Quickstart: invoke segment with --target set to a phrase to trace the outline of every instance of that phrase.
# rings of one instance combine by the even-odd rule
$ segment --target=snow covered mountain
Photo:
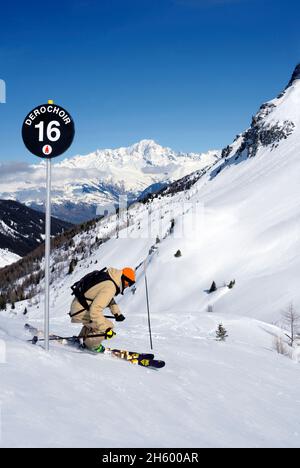
[[[267,149],[273,152],[283,140],[288,140],[289,147],[299,135],[297,131],[300,120],[298,109],[300,69],[300,65],[297,67],[287,88],[275,99],[262,105],[258,113],[253,117],[251,127],[246,131],[237,137],[232,145],[225,148],[221,154],[227,164],[239,162],[241,159],[255,156],[265,149]],[[293,138],[288,137],[293,136]]]
[[[237,136],[232,144],[224,148],[221,153],[221,159],[215,163],[214,167],[209,171],[205,168],[172,183],[167,188],[163,188],[159,191],[154,196],[165,194],[187,189],[203,176],[204,173],[210,173],[210,179],[214,178],[222,171],[232,165],[236,165],[243,162],[247,159],[264,154],[267,152],[271,154],[283,143],[287,143],[281,147],[281,150],[295,152],[300,138],[300,115],[298,111],[300,96],[300,90],[299,86],[300,76],[300,63],[296,68],[288,85],[283,92],[280,93],[278,97],[262,105],[257,113],[252,119],[251,126],[245,131]],[[269,161],[271,170],[272,161]],[[148,198],[153,198],[150,194]]]
[[[127,195],[131,202],[142,194],[153,191],[198,169],[210,166],[220,157],[220,151],[211,151],[206,154],[191,153],[187,154],[175,152],[169,148],[164,148],[151,140],[144,140],[127,148],[100,150],[85,156],[79,156],[54,164],[53,171],[53,214],[57,217],[74,223],[78,223],[94,218],[98,207],[98,214],[102,214],[100,209],[110,204],[117,204],[119,195]],[[43,163],[30,166],[24,176],[0,182],[0,195],[4,198],[12,198],[41,211],[43,207],[45,196],[45,167]]]
[[[263,106],[253,120],[251,127],[223,152],[223,158],[207,171],[200,171],[179,181],[143,203],[134,205],[119,219],[114,216],[95,222],[52,253],[51,331],[67,335],[78,333],[79,327],[71,326],[67,315],[71,285],[85,274],[104,266],[136,266],[137,288],[134,295],[129,291],[117,300],[126,318],[125,322],[116,325],[117,335],[113,342],[113,347],[149,351],[143,261],[147,263],[147,270],[155,354],[166,361],[166,368],[156,373],[104,357],[81,354],[75,349],[52,345],[50,355],[23,342],[29,337],[23,329],[26,319],[41,329],[43,321],[43,280],[33,287],[27,280],[25,292],[33,298],[17,303],[15,309],[0,314],[0,337],[9,360],[2,354],[0,398],[2,405],[2,446],[171,447],[300,447],[299,373],[300,347],[290,345],[280,314],[291,302],[300,313],[299,273],[300,269],[300,188],[299,184],[300,164],[300,73],[295,74],[287,89],[279,97]],[[8,268],[0,277],[1,295],[7,294],[14,273]],[[215,340],[216,329],[222,322],[230,336],[224,344]],[[22,276],[28,280],[28,263],[15,281],[22,284]],[[43,263],[33,258],[31,268],[38,273]],[[275,340],[281,340],[285,355],[277,354]],[[206,292],[214,280],[220,288],[213,294]],[[237,283],[232,290],[225,285],[234,278]],[[21,419],[14,408],[26,408]],[[126,421],[126,430],[120,439],[119,429]],[[106,406],[99,396],[99,388],[106,399]],[[70,275],[70,262],[75,259],[74,270]],[[25,320],[23,314],[25,305],[29,310]]]
[[[15,262],[35,249],[39,245],[44,242],[45,222],[45,218],[43,214],[27,207],[17,202],[10,200],[0,200],[0,268]],[[72,225],[54,218],[52,220],[52,235],[56,235],[71,227]]]

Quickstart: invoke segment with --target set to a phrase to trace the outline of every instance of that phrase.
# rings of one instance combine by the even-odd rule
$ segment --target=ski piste
[[[95,355],[99,354],[103,356],[109,356],[124,360],[133,364],[148,368],[157,369],[165,367],[165,362],[163,361],[154,359],[154,354],[133,352],[132,351],[115,349],[109,348],[105,348],[104,352],[100,353],[83,348],[78,337],[63,337],[53,334],[52,333],[49,337],[49,341],[53,341],[62,345],[73,346],[79,350],[86,353],[90,354]],[[44,340],[43,336],[44,336],[43,332],[35,327],[31,326],[30,324],[26,324],[24,328],[33,335],[33,339],[28,341],[35,345]]]

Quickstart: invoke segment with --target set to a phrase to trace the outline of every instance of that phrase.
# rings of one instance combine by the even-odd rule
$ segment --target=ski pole
[[[49,336],[48,339],[50,341],[59,341],[64,340],[69,341],[73,341],[75,342],[79,340],[79,337],[75,336],[67,337],[63,337],[55,335],[56,336]],[[33,344],[37,344],[37,342],[44,342],[48,340],[44,338],[39,338],[38,336],[34,336],[31,340],[27,340],[27,342],[31,342]],[[107,337],[107,333],[102,333],[100,334],[88,336],[86,337],[94,338],[103,337]],[[114,331],[113,334],[115,334]]]
[[[151,327],[150,309],[149,294],[148,284],[146,268],[146,262],[145,260],[144,265],[145,281],[146,297],[147,307],[148,319],[148,323],[150,342],[151,350],[153,350],[152,332]]]
[[[54,337],[49,336],[48,340],[51,341],[69,340],[71,340],[75,338],[73,337],[68,337],[52,336]],[[27,341],[27,342],[31,342],[32,344],[36,344],[39,342],[44,342],[47,340],[44,338],[39,338],[38,336],[34,336],[32,339],[28,340]]]

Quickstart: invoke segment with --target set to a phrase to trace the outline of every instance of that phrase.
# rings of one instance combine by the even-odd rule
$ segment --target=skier
[[[76,296],[71,305],[70,315],[72,323],[82,323],[83,327],[79,335],[83,342],[84,346],[93,351],[100,353],[104,352],[106,348],[101,344],[104,340],[113,338],[115,334],[113,330],[114,326],[112,322],[103,316],[104,309],[108,307],[118,323],[126,320],[115,301],[114,297],[121,293],[123,295],[125,289],[135,284],[135,271],[131,268],[124,268],[122,271],[114,268],[104,268],[103,270],[94,272],[86,276],[72,286],[73,294]]]

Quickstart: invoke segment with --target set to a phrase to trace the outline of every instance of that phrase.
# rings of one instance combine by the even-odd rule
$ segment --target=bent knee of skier
[[[83,339],[83,342],[86,348],[90,350],[99,352],[103,352],[105,348],[102,344],[102,342],[106,339],[105,335],[101,329],[97,328],[91,328],[90,326],[84,325],[79,335],[79,337]]]
[[[90,350],[96,350],[101,348],[104,340],[104,338],[96,337],[95,338],[91,337],[86,337],[84,340],[84,345]]]

